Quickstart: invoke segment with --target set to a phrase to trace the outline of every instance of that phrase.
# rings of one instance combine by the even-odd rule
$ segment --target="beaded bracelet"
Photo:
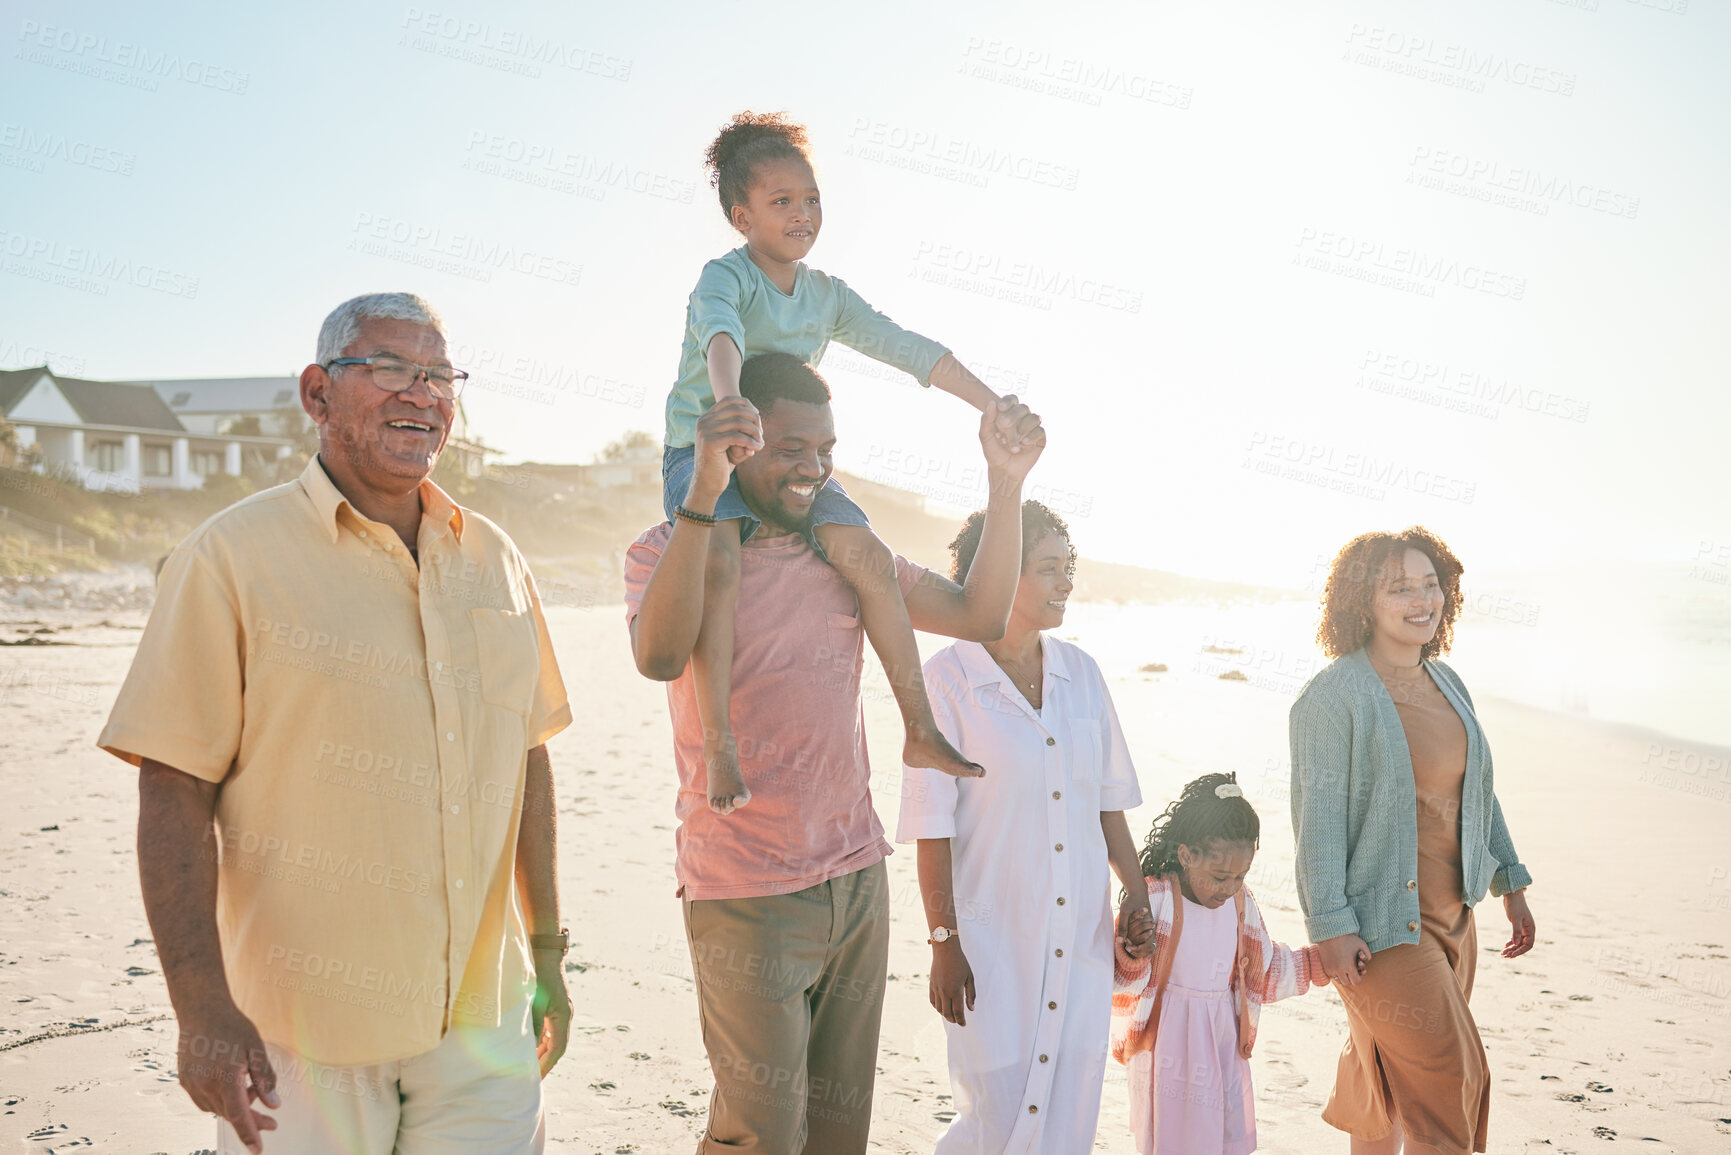
[[[718,524],[718,519],[712,515],[702,514],[688,509],[680,504],[675,506],[674,513],[675,517],[701,526],[712,527]]]

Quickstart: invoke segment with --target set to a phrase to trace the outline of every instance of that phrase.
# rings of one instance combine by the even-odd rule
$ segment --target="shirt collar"
[[[1009,681],[1009,677],[979,642],[960,643],[957,648],[971,690]],[[1041,639],[1044,672],[1067,681],[1072,680],[1064,654],[1064,647],[1055,644],[1042,632]]]
[[[338,540],[340,525],[337,514],[346,507],[354,517],[369,521],[338,489],[323,467],[318,454],[313,454],[298,480],[312,501],[320,526],[327,530],[333,544]],[[461,542],[464,520],[462,511],[443,490],[428,478],[420,484],[423,523],[430,521],[435,527],[448,527],[457,541]]]
[[[736,251],[741,258],[755,270],[757,276],[774,289],[777,295],[784,299],[791,299],[798,296],[807,268],[803,261],[795,261],[795,270],[794,287],[792,293],[783,293],[769,278],[768,274],[750,258],[749,245],[742,245]]]

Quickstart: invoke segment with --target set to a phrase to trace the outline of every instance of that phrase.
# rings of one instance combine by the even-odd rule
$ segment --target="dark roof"
[[[245,378],[144,380],[131,382],[152,387],[176,413],[220,414],[239,413],[265,413],[282,409],[300,410],[298,376]]]
[[[41,367],[6,371],[0,371],[0,415],[8,412],[43,374],[49,372],[45,366]]]
[[[186,430],[157,392],[151,386],[87,380],[55,376],[55,381],[63,395],[87,424],[182,432]]]

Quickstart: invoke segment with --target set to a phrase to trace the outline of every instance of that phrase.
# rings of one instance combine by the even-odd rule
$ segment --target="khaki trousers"
[[[698,1155],[755,1151],[767,1155],[865,1155],[869,1131],[888,947],[887,872],[881,860],[865,869],[789,895],[684,902],[684,917],[696,980],[702,1035],[716,1083]]]
[[[456,1155],[478,1151],[506,1155],[540,1155],[544,1142],[541,1087],[535,1037],[529,1033],[529,1002],[503,1014],[499,1028],[453,1026],[434,1050],[402,1060],[373,1065],[337,1067],[316,1063],[282,1046],[266,1043],[283,1106],[277,1110],[259,1109],[277,1120],[277,1130],[260,1132],[267,1155]],[[245,1155],[247,1149],[225,1119],[218,1122],[218,1155]]]

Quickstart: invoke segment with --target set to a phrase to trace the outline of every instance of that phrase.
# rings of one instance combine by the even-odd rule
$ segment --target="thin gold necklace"
[[[1027,676],[1025,672],[1018,672],[1022,663],[1018,660],[1004,659],[988,649],[987,652],[1006,674],[1010,675],[1013,681],[1018,678]],[[1037,688],[1035,681],[1026,682],[1026,688],[1031,691]],[[1011,664],[1017,666],[1018,670],[1013,672],[1010,668]],[[1037,651],[1036,660],[1040,657]]]

